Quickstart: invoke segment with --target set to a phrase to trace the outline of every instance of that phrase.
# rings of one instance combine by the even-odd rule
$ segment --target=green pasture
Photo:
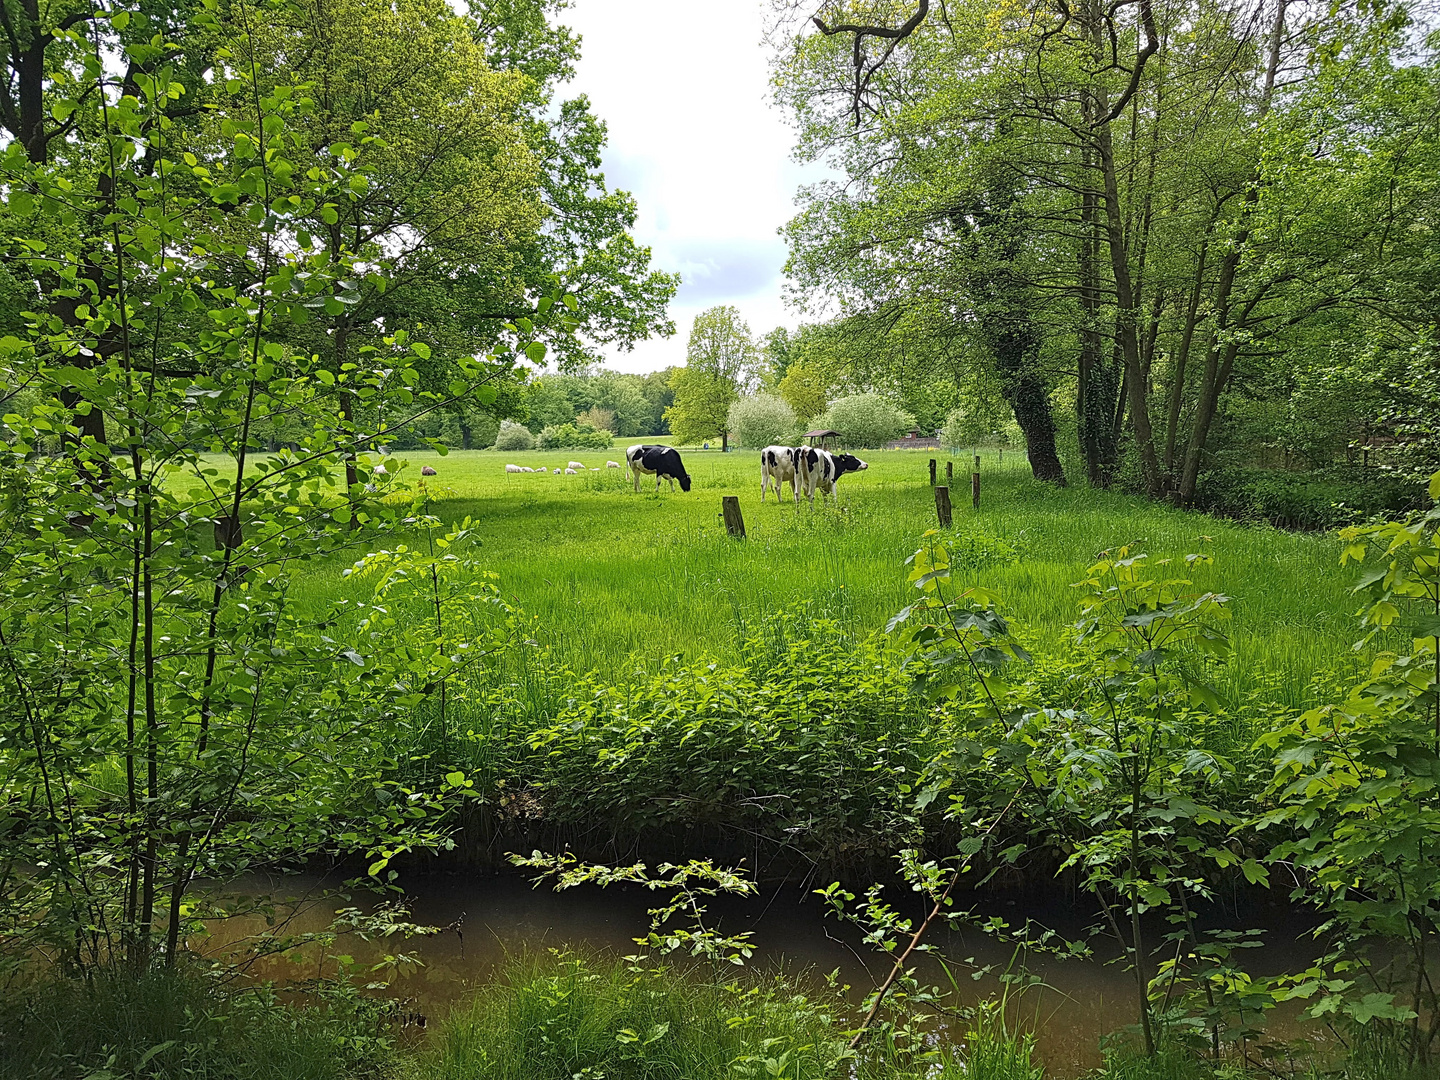
[[[688,494],[642,477],[639,495],[621,469],[605,469],[606,460],[623,461],[622,444],[607,451],[400,453],[388,466],[401,485],[418,482],[423,464],[439,474],[426,480],[434,512],[449,523],[472,517],[481,560],[499,575],[503,593],[536,617],[555,655],[576,668],[618,672],[636,662],[676,653],[732,658],[741,626],[768,611],[800,603],[861,633],[877,628],[912,596],[902,563],[936,519],[925,451],[870,451],[870,469],[841,480],[838,501],[823,506],[761,500],[756,453],[686,450],[685,460],[694,482]],[[1232,690],[1249,685],[1264,671],[1291,703],[1303,700],[1314,672],[1353,667],[1350,576],[1338,566],[1336,540],[1178,511],[1130,496],[1079,488],[1060,490],[1032,481],[1022,453],[983,453],[983,507],[969,508],[969,454],[955,456],[955,530],[965,554],[962,578],[998,590],[1022,638],[1042,647],[1076,617],[1073,583],[1098,552],[1128,544],[1162,559],[1204,549],[1215,556],[1215,567],[1201,570],[1196,583],[1234,597]],[[342,580],[343,561],[308,567],[299,589],[318,601],[364,587]],[[739,495],[749,536],[744,542],[727,537],[721,519],[721,496]],[[506,463],[562,469],[571,459],[600,470],[576,475],[506,474]]]

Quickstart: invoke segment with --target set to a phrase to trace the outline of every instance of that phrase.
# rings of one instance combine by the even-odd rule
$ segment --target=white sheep
[[[577,469],[568,467],[563,471],[567,475],[577,475]]]
[[[558,467],[553,470],[553,475],[562,475],[562,470]]]
[[[513,464],[506,464],[505,471],[507,474],[514,473],[520,473],[524,471],[523,467]]]
[[[577,470],[583,470],[585,467],[582,462],[570,461],[567,466],[567,468]]]
[[[619,462],[611,461],[606,461],[606,469],[616,469],[620,468]]]

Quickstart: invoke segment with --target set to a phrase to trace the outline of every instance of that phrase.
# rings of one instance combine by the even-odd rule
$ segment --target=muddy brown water
[[[657,906],[664,893],[587,886],[560,893],[516,875],[455,877],[436,875],[408,879],[405,894],[414,922],[446,928],[436,935],[369,943],[348,935],[326,952],[346,954],[367,965],[387,953],[414,952],[421,964],[385,972],[389,994],[400,1002],[402,1012],[422,1013],[432,1021],[491,981],[511,956],[554,948],[622,956],[638,951],[633,939],[648,931],[647,908]],[[708,901],[713,923],[725,935],[751,931],[756,953],[747,966],[760,973],[782,970],[822,995],[825,975],[836,970],[854,1005],[889,971],[889,960],[862,944],[860,932],[827,916],[825,903],[803,890],[786,886],[751,898],[717,897]],[[1098,959],[1075,960],[1030,954],[1025,966],[1045,984],[1013,996],[1008,1015],[1035,1035],[1039,1056],[1054,1080],[1079,1076],[1101,1062],[1101,1040],[1135,1022],[1135,981],[1120,964],[1104,962],[1104,943],[1097,944]],[[364,893],[335,898],[336,880],[303,875],[249,878],[233,892],[272,899],[287,934],[325,931],[339,907],[373,908],[378,898]],[[963,965],[958,976],[965,1004],[1003,993],[999,972],[1016,967],[1016,949],[976,930],[931,930],[930,941],[945,957],[995,969],[974,980]],[[1303,923],[1278,905],[1224,918],[1227,925],[1265,928],[1264,947],[1247,952],[1259,974],[1298,969],[1316,954]],[[977,916],[998,915],[1016,926],[1028,918],[1077,938],[1088,924],[1082,912],[1032,897],[988,899],[974,906]],[[265,918],[253,914],[212,922],[209,938],[197,938],[190,947],[209,954],[265,931]],[[271,958],[254,966],[255,975],[280,982],[312,977],[325,968],[319,951],[306,948],[294,959]],[[1271,1017],[1267,1028],[1275,1037],[1292,1039],[1307,1031],[1292,1014]],[[917,922],[922,915],[918,897],[893,890],[888,899]],[[935,1027],[942,1039],[958,1035],[942,1017]],[[929,975],[938,980],[939,966],[930,966]]]

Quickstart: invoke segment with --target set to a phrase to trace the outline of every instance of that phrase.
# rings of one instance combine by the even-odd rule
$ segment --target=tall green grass
[[[924,452],[871,452],[869,470],[842,479],[837,502],[825,507],[759,501],[759,472],[754,453],[689,453],[686,462],[695,484],[688,495],[644,481],[638,496],[621,471],[602,467],[624,450],[604,452],[405,453],[402,480],[417,481],[421,465],[432,465],[440,475],[426,479],[432,511],[448,522],[473,517],[480,559],[499,574],[504,594],[538,618],[539,640],[570,668],[616,674],[673,654],[738,659],[745,624],[779,608],[803,604],[862,633],[874,630],[911,598],[901,565],[936,519]],[[1317,672],[1352,671],[1361,661],[1351,653],[1349,577],[1339,566],[1334,539],[1207,517],[1117,493],[1049,487],[1031,480],[1021,454],[984,454],[982,509],[975,513],[959,490],[954,532],[973,539],[980,553],[965,570],[966,579],[998,590],[1023,639],[1035,643],[1066,628],[1076,617],[1072,584],[1098,552],[1130,543],[1162,558],[1205,549],[1217,558],[1202,582],[1234,596],[1234,655],[1222,687],[1235,695],[1266,680],[1292,706],[1313,701],[1309,685]],[[338,559],[304,567],[296,595],[314,602],[363,593],[341,577],[346,561]],[[720,516],[721,495],[739,495],[749,536],[740,543],[727,537]],[[571,458],[601,470],[576,476],[504,473],[505,463],[562,468]],[[968,486],[968,454],[955,459],[958,489]]]
[[[1032,1040],[1004,1028],[998,1009],[981,1009],[959,1047],[931,1040],[908,1052],[895,1052],[880,1041],[863,1044],[858,1053],[848,1050],[848,1016],[838,997],[808,996],[786,977],[740,979],[724,982],[702,975],[553,953],[514,961],[499,980],[444,1019],[423,1052],[409,1063],[413,1080],[686,1080],[836,1080],[1043,1080],[1044,1070],[1032,1060]]]
[[[190,974],[155,971],[140,975],[119,970],[95,972],[84,980],[55,976],[0,992],[0,1076],[8,1080],[117,1080],[122,1077],[168,1080],[373,1080],[390,1075],[396,1049],[382,1022],[382,1002],[342,993],[325,1004],[284,1004],[262,988],[237,992]]]
[[[427,1051],[412,1063],[414,1080],[573,1080],[577,1077],[612,1080],[732,1080],[737,1077],[818,1078],[840,1075],[846,1047],[832,1014],[785,984],[721,984],[654,969],[633,970],[621,962],[594,961],[571,955],[516,960],[500,981],[451,1014],[434,1034]]]

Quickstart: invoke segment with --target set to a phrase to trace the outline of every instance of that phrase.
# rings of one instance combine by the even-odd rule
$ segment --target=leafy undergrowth
[[[842,1076],[862,1080],[1040,1080],[1044,1073],[1030,1061],[1030,1041],[1004,1032],[987,1012],[972,1026],[964,1047],[933,1043],[902,1054],[880,1041],[857,1052],[849,1050],[845,1016],[836,1012],[839,997],[810,997],[785,979],[728,981],[564,953],[514,961],[501,979],[444,1020],[424,1051],[409,1063],[408,1075],[417,1080],[670,1080],[828,1080]]]
[[[130,1077],[160,1080],[378,1080],[391,1074],[397,1049],[384,1020],[384,1003],[336,987],[323,1000],[305,1005],[283,1003],[266,989],[228,990],[196,976],[155,971],[139,977],[124,971],[93,972],[87,980],[52,978],[9,990],[0,996],[0,1076],[8,1080],[117,1080]]]

